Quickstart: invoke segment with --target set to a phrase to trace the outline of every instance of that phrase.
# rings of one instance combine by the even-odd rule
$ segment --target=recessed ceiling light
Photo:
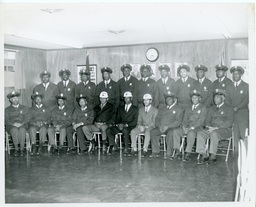
[[[65,10],[63,9],[40,9],[41,11],[46,12],[51,14]]]
[[[125,32],[127,30],[108,30],[109,33],[118,34]]]

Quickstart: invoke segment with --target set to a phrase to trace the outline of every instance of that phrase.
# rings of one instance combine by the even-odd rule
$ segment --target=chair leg
[[[138,143],[138,151],[141,151],[141,136],[139,135],[137,135]]]
[[[98,134],[96,135],[98,142],[98,147],[100,150],[100,134]]]
[[[225,161],[227,162],[228,160],[230,148],[231,143],[231,139],[229,139],[228,149],[227,150],[226,157]]]
[[[166,136],[163,136],[163,140],[164,148],[164,152],[166,152]]]
[[[10,155],[10,150],[9,139],[9,135],[6,131],[6,146],[8,154]]]

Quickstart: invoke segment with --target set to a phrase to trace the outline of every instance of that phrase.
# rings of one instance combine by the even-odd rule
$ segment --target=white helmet
[[[102,91],[99,96],[101,98],[108,98],[108,93],[106,91]]]
[[[152,94],[144,94],[143,99],[151,99],[152,100],[153,99],[151,95]]]
[[[131,92],[129,91],[127,91],[125,92],[123,97],[133,97]]]

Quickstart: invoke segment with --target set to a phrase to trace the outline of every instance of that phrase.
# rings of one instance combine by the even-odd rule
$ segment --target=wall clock
[[[146,57],[148,61],[152,62],[156,61],[159,57],[159,51],[155,48],[152,47],[150,48],[146,51]]]

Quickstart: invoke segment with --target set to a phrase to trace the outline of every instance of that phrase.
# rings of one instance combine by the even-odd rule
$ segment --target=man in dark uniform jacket
[[[136,127],[138,118],[138,108],[134,105],[132,105],[132,94],[129,90],[123,94],[125,105],[118,108],[117,115],[115,122],[115,126],[109,127],[106,131],[109,142],[110,147],[109,150],[109,155],[111,155],[113,146],[114,146],[115,136],[118,133],[123,133],[124,141],[125,145],[125,149],[129,149],[129,135],[132,129]]]
[[[11,103],[11,105],[6,108],[5,109],[5,122],[6,130],[11,136],[14,144],[15,150],[14,155],[18,157],[18,144],[20,144],[20,156],[24,156],[24,145],[25,141],[26,131],[28,128],[28,124],[27,126],[28,120],[28,109],[27,107],[20,104],[19,103],[19,99],[20,93],[18,92],[12,91],[11,93],[7,95],[7,97]]]
[[[56,97],[58,105],[51,111],[51,125],[48,129],[48,133],[49,139],[51,146],[51,150],[54,152],[56,152],[57,148],[55,141],[55,133],[58,132],[59,132],[59,138],[60,142],[58,152],[58,154],[61,154],[64,141],[64,140],[66,137],[66,128],[71,125],[72,121],[72,115],[73,109],[67,107],[65,103],[67,99],[64,95],[65,94],[61,94],[57,96]]]
[[[232,81],[228,78],[226,76],[226,71],[229,69],[225,66],[220,64],[215,66],[216,70],[216,74],[217,80],[216,79],[213,83],[213,90],[218,89],[224,89],[224,91],[227,87],[227,86],[232,84]]]
[[[103,81],[98,84],[96,88],[96,94],[95,92],[96,97],[98,97],[102,91],[104,91],[108,93],[108,102],[114,105],[116,109],[118,108],[120,100],[119,92],[118,88],[118,84],[110,78],[110,74],[112,73],[112,69],[108,67],[105,67],[101,69],[102,77]],[[99,99],[97,98],[96,100],[96,105],[100,104]]]
[[[232,74],[233,82],[233,84],[229,85],[226,90],[226,103],[233,107],[234,113],[235,113],[234,120],[234,133],[235,145],[233,146],[237,147],[239,139],[245,139],[245,134],[246,128],[249,128],[249,111],[248,107],[249,101],[249,85],[241,79],[242,75],[244,74],[244,70],[242,67],[238,66],[234,66],[229,70]]]
[[[190,108],[191,104],[191,99],[190,95],[191,89],[195,81],[195,79],[190,77],[188,74],[188,73],[190,70],[190,68],[186,65],[183,64],[178,67],[177,72],[180,77],[175,83],[175,91],[177,98],[178,102],[178,106],[184,110],[187,108]]]
[[[158,93],[156,85],[156,81],[150,78],[151,72],[152,69],[151,69],[150,65],[143,65],[140,67],[141,77],[142,77],[138,82],[137,97],[138,107],[140,108],[144,106],[143,103],[143,98],[144,94],[151,94],[151,95],[153,99],[152,105],[155,106],[155,98],[158,97],[157,93]]]
[[[150,133],[150,135],[152,146],[152,153],[149,157],[158,157],[160,152],[160,149],[159,140],[162,134],[166,134],[167,155],[164,159],[172,159],[171,155],[173,148],[173,132],[176,128],[180,127],[183,116],[183,110],[178,106],[177,105],[177,100],[176,96],[173,92],[169,92],[171,93],[165,95],[165,100],[166,104],[165,107],[160,108],[157,117],[156,115],[155,124],[156,128],[152,129]]]
[[[79,73],[81,77],[81,81],[80,83],[76,85],[75,90],[75,95],[76,99],[79,98],[80,94],[85,94],[87,98],[87,102],[88,106],[93,107],[94,107],[96,103],[95,95],[96,87],[95,83],[91,82],[90,79],[90,71],[89,71],[85,69],[81,69]],[[76,105],[75,103],[76,108],[80,108],[80,107],[77,102]]]
[[[92,105],[88,105],[87,103],[87,99],[86,95],[82,94],[79,94],[81,95],[77,98],[77,102],[79,103],[80,108],[76,108],[73,113],[72,118],[72,126],[68,127],[67,130],[68,148],[67,152],[69,153],[71,151],[75,151],[73,143],[73,133],[76,131],[77,136],[81,153],[86,153],[87,151],[87,147],[85,144],[85,136],[83,132],[82,127],[86,125],[91,125],[93,122],[94,117],[94,113]]]
[[[213,85],[211,81],[205,77],[205,72],[209,71],[208,70],[208,68],[206,66],[202,65],[197,65],[195,68],[197,79],[198,77],[198,80],[194,82],[192,89],[192,90],[196,90],[200,91],[201,97],[202,97],[201,102],[204,106],[205,105],[207,109],[208,108],[212,105],[213,97]]]
[[[44,141],[46,140],[47,130],[50,123],[50,121],[51,113],[50,108],[43,104],[42,105],[42,100],[43,96],[37,92],[30,97],[34,101],[35,105],[30,108],[29,111],[29,134],[32,146],[31,152],[31,156],[32,155],[36,153],[36,136],[37,130],[39,133],[39,147],[37,153],[37,154],[41,154]]]
[[[187,143],[186,150],[185,148],[186,154],[184,160],[185,161],[189,161],[190,159],[190,155],[192,151],[192,148],[194,144],[196,136],[197,136],[197,132],[203,128],[205,119],[206,119],[207,111],[206,107],[201,103],[201,95],[200,91],[194,90],[190,92],[192,103],[191,107],[186,109],[182,123],[182,128],[176,129],[174,130],[173,137],[174,138],[173,142],[174,148],[176,152],[174,158],[180,158],[180,152],[179,154],[180,144],[180,140],[183,135],[187,135]]]
[[[158,94],[157,92],[158,97],[154,97],[156,98],[155,103],[156,103],[156,107],[160,109],[162,107],[166,107],[165,98],[165,94],[167,94],[167,95],[174,91],[175,80],[169,77],[169,75],[170,69],[168,65],[162,65],[157,69],[159,69],[161,78],[156,82],[156,87],[157,85]]]
[[[33,90],[33,94],[35,94],[37,92],[43,95],[42,103],[47,106],[50,107],[51,111],[56,105],[56,101],[55,97],[59,94],[57,85],[49,81],[51,74],[47,71],[45,71],[40,74],[40,77],[42,81],[42,83],[37,85]]]
[[[137,78],[134,77],[130,75],[132,68],[133,67],[129,64],[126,64],[122,66],[121,69],[122,72],[124,77],[119,80],[118,83],[120,99],[120,105],[123,106],[125,102],[124,103],[124,98],[123,96],[126,91],[130,91],[133,95],[133,100],[132,98],[133,105],[137,106],[137,88],[138,82]]]
[[[75,91],[76,83],[69,79],[71,72],[67,69],[63,69],[59,72],[59,76],[60,76],[62,80],[57,84],[59,90],[59,94],[62,93],[63,93],[65,97],[67,97],[66,107],[67,106],[73,109],[74,109],[75,97]]]
[[[225,90],[221,89],[215,89],[214,92],[214,101],[215,105],[210,108],[207,115],[205,122],[205,129],[198,131],[197,136],[196,152],[203,155],[201,160],[199,160],[198,164],[202,164],[209,161],[214,162],[216,162],[216,158],[218,143],[220,140],[225,139],[231,137],[232,133],[232,127],[234,115],[234,113],[231,107],[225,103]],[[205,147],[206,139],[210,139],[210,151],[209,149],[210,156],[210,160],[205,151]]]
[[[107,138],[106,134],[106,130],[108,127],[113,125],[115,118],[115,106],[109,102],[108,101],[108,94],[106,91],[102,91],[99,96],[100,102],[100,104],[94,107],[94,112],[95,112],[93,124],[91,125],[83,126],[83,131],[86,137],[86,138],[90,140],[90,143],[89,152],[94,149],[95,144],[95,140],[93,138],[93,133],[91,132],[101,132],[103,143],[103,150],[104,154],[107,151],[106,146],[106,138]]]

